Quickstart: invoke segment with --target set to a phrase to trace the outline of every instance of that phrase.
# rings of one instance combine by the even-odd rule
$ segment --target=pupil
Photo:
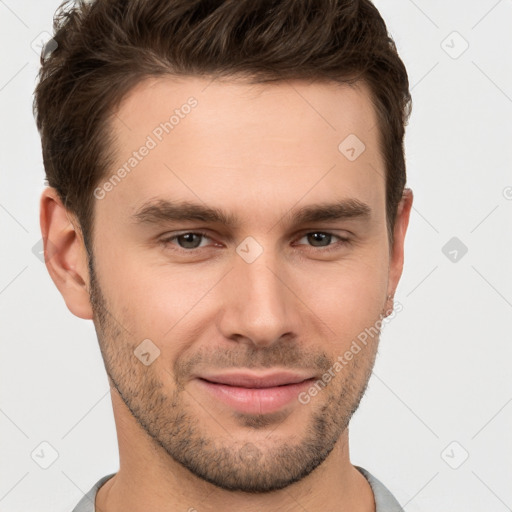
[[[330,239],[331,235],[324,233],[314,233],[308,236],[313,237],[310,241],[311,242],[312,240],[313,244],[312,245],[316,246],[316,242],[328,241],[327,242],[327,246],[330,241]]]
[[[184,248],[194,248],[198,247],[199,243],[194,243],[193,238],[194,237],[198,237],[198,238],[202,235],[198,235],[194,233],[186,233],[188,234],[181,235],[177,240],[181,239],[183,241],[185,238],[185,244],[180,243],[180,245]]]

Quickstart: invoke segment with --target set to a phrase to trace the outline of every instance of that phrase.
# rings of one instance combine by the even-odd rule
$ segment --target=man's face
[[[306,476],[325,460],[344,432],[365,390],[377,351],[378,336],[371,337],[350,360],[344,356],[360,333],[379,324],[385,309],[390,261],[385,212],[384,164],[378,149],[378,127],[367,89],[327,84],[287,83],[251,86],[241,82],[214,82],[191,78],[178,81],[168,78],[143,82],[123,102],[112,125],[116,138],[115,163],[106,179],[137,155],[108,187],[98,183],[93,235],[94,269],[91,285],[96,327],[110,382],[140,426],[140,435],[149,435],[160,449],[200,478],[226,489],[262,492],[282,488]],[[263,376],[286,371],[308,380],[305,384],[250,392],[205,381],[241,373]],[[185,202],[223,212],[226,219],[176,218],[176,207]],[[338,218],[312,217],[298,219],[298,213],[341,202]],[[189,108],[183,107],[191,96],[198,102]],[[160,126],[175,114],[171,128]],[[321,381],[329,369],[333,378]],[[309,391],[317,380],[317,394]]]

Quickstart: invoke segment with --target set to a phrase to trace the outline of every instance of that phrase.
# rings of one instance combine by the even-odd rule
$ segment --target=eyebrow
[[[236,229],[240,224],[238,218],[234,215],[226,212],[222,209],[188,201],[171,201],[163,199],[154,199],[145,203],[135,211],[132,217],[136,223],[158,223],[174,221],[196,221],[221,224]],[[348,219],[361,219],[366,220],[370,218],[372,211],[369,205],[355,198],[350,198],[337,201],[310,205],[295,209],[290,209],[277,223],[292,223],[297,225],[320,222],[338,221]]]

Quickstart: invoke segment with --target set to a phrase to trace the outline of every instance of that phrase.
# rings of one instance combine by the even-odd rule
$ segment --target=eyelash
[[[339,242],[323,247],[308,246],[313,249],[318,249],[322,252],[326,253],[334,250],[338,250],[342,246],[350,245],[351,240],[327,231],[310,231],[303,234],[299,239],[311,234],[322,234],[331,236],[339,239]],[[161,239],[161,243],[165,246],[171,245],[173,241],[182,236],[190,234],[198,235],[210,239],[209,235],[207,233],[200,231],[186,231]],[[175,249],[187,253],[193,253],[205,248],[206,247],[201,247],[186,249],[175,245]]]

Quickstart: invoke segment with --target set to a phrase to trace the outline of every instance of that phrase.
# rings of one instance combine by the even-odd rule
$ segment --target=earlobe
[[[397,213],[394,228],[393,245],[390,254],[390,261],[388,285],[388,295],[387,302],[391,296],[391,308],[386,306],[388,311],[392,309],[392,298],[398,285],[402,273],[404,260],[404,250],[405,236],[407,231],[413,200],[413,193],[411,189],[405,188],[400,202],[397,209]]]
[[[74,217],[64,206],[55,189],[48,186],[42,193],[40,204],[40,224],[44,244],[45,264],[52,279],[62,295],[69,310],[75,315],[84,319],[92,319],[93,315],[89,295],[89,279],[87,255],[82,235],[77,222]]]

